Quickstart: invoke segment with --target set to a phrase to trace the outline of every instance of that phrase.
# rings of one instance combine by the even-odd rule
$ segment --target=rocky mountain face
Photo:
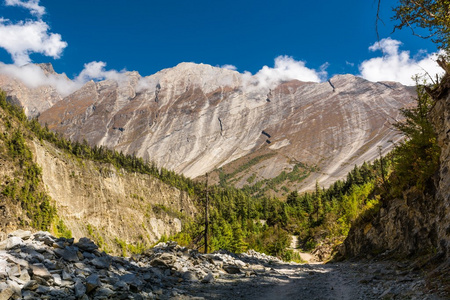
[[[102,145],[155,161],[158,165],[194,178],[215,170],[210,178],[217,182],[221,178],[238,187],[272,179],[284,173],[293,175],[290,180],[278,180],[273,189],[272,194],[283,185],[285,191],[312,189],[317,179],[320,185],[325,186],[346,175],[354,165],[373,160],[379,155],[378,146],[385,154],[400,137],[390,126],[391,121],[399,117],[398,109],[411,103],[411,89],[394,82],[373,83],[351,75],[338,75],[323,83],[302,82],[294,80],[270,86],[261,81],[230,70],[199,64],[183,63],[171,69],[166,69],[148,77],[142,77],[136,72],[123,73],[122,80],[114,81],[88,82],[80,89],[62,99],[56,95],[38,108],[41,123],[73,140],[86,140],[93,145]],[[16,97],[26,108],[29,115],[38,105],[16,92]],[[38,93],[37,89],[27,93]]]
[[[48,193],[55,202],[58,215],[72,232],[74,238],[90,237],[99,242],[103,249],[111,253],[122,253],[125,244],[149,246],[153,244],[163,236],[169,236],[181,231],[184,220],[189,217],[193,217],[196,209],[188,194],[166,184],[151,176],[117,169],[113,166],[87,161],[80,161],[63,153],[49,144],[35,141],[32,143],[36,161],[42,167],[42,178]]]
[[[424,254],[433,256],[433,263],[443,263],[443,268],[447,273],[450,268],[450,178],[448,173],[450,168],[450,148],[449,144],[450,122],[450,77],[447,70],[447,74],[442,81],[439,87],[432,92],[433,98],[437,101],[429,116],[435,128],[437,135],[437,142],[441,149],[439,169],[433,180],[429,185],[425,193],[421,193],[414,189],[404,191],[403,198],[387,201],[370,222],[361,222],[352,227],[345,242],[345,253],[350,256],[358,256],[370,254],[383,254],[405,257]]]

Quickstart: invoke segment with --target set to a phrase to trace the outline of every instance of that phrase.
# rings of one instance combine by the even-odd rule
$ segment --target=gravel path
[[[186,294],[170,299],[266,299],[270,300],[301,299],[419,299],[448,299],[443,296],[431,295],[425,292],[425,282],[419,273],[414,273],[402,271],[402,265],[390,262],[376,263],[352,263],[346,262],[333,264],[292,264],[276,263],[266,267],[262,267],[250,274],[251,267],[243,274],[238,277],[235,275],[216,279],[215,283],[207,285],[198,284],[185,288]]]

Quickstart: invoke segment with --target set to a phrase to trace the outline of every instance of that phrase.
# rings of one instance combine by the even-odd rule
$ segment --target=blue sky
[[[382,43],[374,46],[377,41],[375,26],[377,1],[370,0],[314,1],[283,0],[271,1],[264,0],[216,1],[193,0],[189,1],[109,0],[76,0],[1,0],[0,15],[3,19],[0,25],[0,61],[6,64],[24,65],[29,62],[51,62],[58,73],[65,73],[71,78],[76,78],[89,62],[101,62],[100,73],[106,70],[135,70],[145,77],[162,69],[172,67],[181,62],[207,63],[216,66],[231,66],[241,73],[246,71],[255,74],[265,66],[276,69],[274,62],[278,56],[278,67],[293,71],[307,69],[315,72],[322,82],[336,74],[349,73],[362,76],[372,80],[402,80],[412,75],[407,74],[414,65],[430,66],[428,55],[437,51],[433,43],[413,36],[408,29],[391,34],[394,25],[391,21],[392,12],[391,7],[397,1],[382,1],[381,14],[384,24],[379,22],[379,32]],[[108,77],[90,72],[93,78]],[[31,36],[41,36],[37,40]]]

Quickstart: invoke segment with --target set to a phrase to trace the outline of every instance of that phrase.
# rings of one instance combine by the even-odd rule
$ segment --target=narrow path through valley
[[[309,253],[304,252],[300,252],[300,250],[298,250],[298,236],[292,235],[291,236],[291,243],[288,249],[293,251],[299,254],[303,262],[308,263],[318,263],[318,262],[317,258],[313,255]]]

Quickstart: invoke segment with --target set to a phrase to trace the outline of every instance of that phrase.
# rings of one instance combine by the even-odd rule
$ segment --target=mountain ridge
[[[129,154],[134,153],[141,157],[155,161],[158,165],[194,178],[225,166],[234,161],[260,153],[273,152],[275,156],[270,165],[259,165],[257,170],[253,168],[235,178],[239,188],[248,183],[247,178],[254,176],[259,180],[273,178],[282,172],[291,170],[299,162],[321,169],[300,184],[291,184],[288,189],[310,190],[318,179],[321,185],[326,186],[343,177],[354,165],[373,160],[378,154],[378,146],[382,147],[383,155],[393,147],[389,141],[397,141],[401,138],[389,128],[389,120],[399,118],[398,109],[411,103],[411,88],[395,83],[374,83],[352,75],[336,75],[327,82],[317,83],[294,80],[275,83],[270,78],[258,77],[208,65],[189,63],[181,63],[175,67],[166,69],[144,78],[136,72],[124,73],[121,80],[90,81],[81,88],[42,111],[39,117],[41,123],[71,139],[80,141],[85,139],[92,145],[103,145]]]

